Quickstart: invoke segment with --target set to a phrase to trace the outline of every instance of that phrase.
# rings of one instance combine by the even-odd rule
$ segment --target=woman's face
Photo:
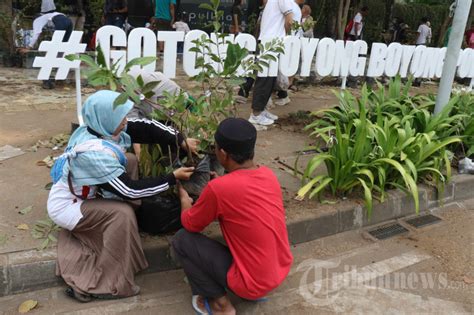
[[[113,135],[115,137],[119,135],[122,130],[124,130],[127,125],[127,119],[125,116],[124,118],[120,124],[114,132]]]

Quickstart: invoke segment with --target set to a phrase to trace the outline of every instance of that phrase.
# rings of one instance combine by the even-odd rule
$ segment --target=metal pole
[[[79,125],[84,125],[84,123],[82,115],[82,104],[81,85],[81,81],[80,68],[77,68],[76,70],[75,68],[76,97],[77,110],[77,114]]]
[[[455,75],[457,68],[457,64],[464,36],[464,33],[470,11],[472,0],[457,0],[451,32],[449,38],[443,70],[438,92],[434,114],[438,114],[449,101],[451,93]]]

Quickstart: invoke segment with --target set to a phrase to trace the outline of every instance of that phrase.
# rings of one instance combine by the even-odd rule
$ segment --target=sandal
[[[209,302],[207,298],[203,298],[204,304],[206,310],[205,312],[200,309],[198,303],[199,295],[193,295],[192,298],[192,306],[195,311],[197,315],[212,315],[212,310],[210,306]]]
[[[72,288],[73,287],[69,287],[65,290],[65,294],[70,297],[75,299],[82,303],[92,302],[92,298],[90,295],[84,294],[79,293]]]

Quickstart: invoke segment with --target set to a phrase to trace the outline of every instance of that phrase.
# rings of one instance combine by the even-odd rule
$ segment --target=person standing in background
[[[422,25],[421,23],[417,31],[418,35],[416,42],[416,45],[427,45],[431,41],[432,33],[429,22],[427,17],[425,17],[421,19]]]
[[[449,42],[450,35],[452,30],[452,25],[450,25],[447,29],[445,34],[444,36],[443,43],[443,47],[447,47]]]
[[[465,39],[466,47],[474,49],[474,28],[471,24],[471,26],[465,33]]]
[[[294,0],[292,6],[293,6],[292,10],[293,14],[293,22],[291,30],[290,35],[300,38],[303,34],[302,23],[302,7],[304,4],[305,0]],[[288,86],[279,86],[279,89],[277,89],[277,99],[274,103],[279,106],[284,106],[290,103],[291,101],[288,95],[288,88],[295,92],[299,90],[294,83],[294,76],[292,76],[281,80],[277,79],[277,82],[284,82],[288,81]],[[278,75],[280,76],[283,74],[279,73]]]
[[[416,46],[422,45],[427,46],[431,40],[432,33],[431,32],[430,24],[427,17],[423,17],[421,20],[422,24],[421,23],[417,31],[418,35],[416,42]],[[413,82],[413,86],[417,87],[421,86],[422,80],[421,78],[416,78]]]
[[[356,41],[357,40],[362,39],[362,32],[364,24],[363,22],[363,18],[367,16],[369,10],[367,6],[363,6],[359,12],[357,12],[357,13],[352,21],[352,26],[350,31],[348,35],[348,40]]]
[[[242,26],[242,0],[234,0],[234,2],[232,8],[232,23],[230,27],[230,33],[232,34],[236,34],[236,35],[243,31]]]
[[[280,38],[283,39],[290,30],[293,20],[293,0],[268,0],[265,6],[262,16],[259,40],[262,42],[270,41],[276,38]],[[262,126],[268,126],[273,124],[279,117],[267,111],[266,107],[276,83],[276,77],[257,77],[255,83],[252,102],[252,113],[249,120],[252,124]]]
[[[116,26],[123,29],[128,12],[128,5],[127,0],[106,0],[104,7],[104,25],[111,25]]]
[[[189,31],[190,33],[190,28],[186,22],[187,20],[187,16],[186,12],[181,12],[183,13],[178,14],[178,21],[173,24],[171,27],[177,31],[181,31],[185,33],[185,36]],[[179,53],[183,53],[184,46],[184,42],[180,41],[177,45],[177,52]]]
[[[177,31],[181,31],[185,33],[186,35],[189,31],[190,33],[190,29],[187,23],[186,24],[187,16],[186,12],[184,12],[179,14],[178,15],[178,21],[173,24],[172,27],[173,29]]]
[[[303,37],[308,38],[314,38],[314,31],[313,33],[314,21],[312,15],[311,17],[312,10],[310,6],[308,5],[304,5],[302,9],[302,18],[301,22],[303,29]]]
[[[153,21],[153,29],[156,31],[171,31],[173,30],[172,26],[175,22],[175,12],[176,0],[153,0],[154,5],[155,9],[155,13]],[[163,52],[164,46],[164,42],[160,41],[159,44],[159,48],[160,52]]]

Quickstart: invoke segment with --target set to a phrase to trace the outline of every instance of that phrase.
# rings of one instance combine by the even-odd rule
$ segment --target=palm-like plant
[[[313,114],[317,119],[305,128],[312,131],[311,136],[323,139],[329,148],[328,152],[316,155],[308,164],[303,175],[303,186],[298,193],[302,197],[308,194],[310,198],[320,194],[328,186],[333,195],[341,196],[356,190],[363,191],[367,210],[370,217],[374,198],[383,202],[389,188],[398,188],[410,194],[413,198],[417,213],[419,206],[417,182],[424,182],[436,185],[441,190],[451,174],[448,147],[462,140],[457,135],[459,122],[466,118],[466,114],[454,113],[453,109],[458,102],[458,98],[454,97],[442,112],[434,116],[430,113],[435,102],[424,96],[410,97],[409,92],[410,82],[403,88],[399,77],[390,82],[387,90],[379,84],[379,90],[371,91],[364,85],[360,97],[356,98],[347,91],[337,95],[340,103],[337,107],[321,111]],[[324,162],[328,175],[313,175],[317,169]],[[313,151],[318,147],[311,147]]]

